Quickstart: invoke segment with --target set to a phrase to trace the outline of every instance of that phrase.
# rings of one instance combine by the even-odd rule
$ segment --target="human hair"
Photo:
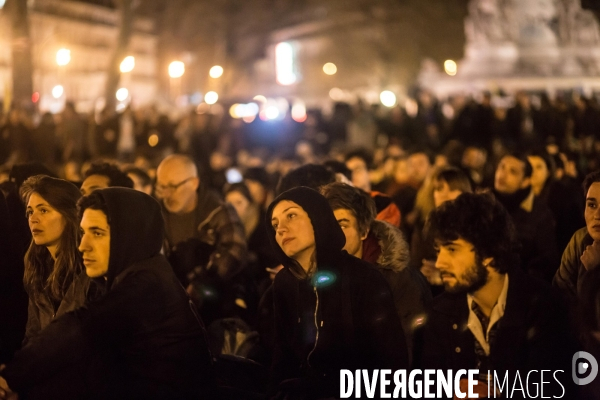
[[[525,154],[521,152],[513,151],[507,153],[502,156],[501,160],[506,157],[512,157],[517,159],[523,163],[524,165],[524,178],[529,178],[532,176],[533,170],[532,166],[527,157],[526,154]]]
[[[417,154],[422,154],[426,156],[429,162],[429,164],[434,165],[435,163],[435,154],[431,151],[428,149],[424,147],[416,146],[409,150],[408,155],[408,157],[410,157]]]
[[[224,187],[224,191],[223,192],[224,196],[226,196],[230,193],[234,192],[238,192],[248,200],[250,204],[254,204],[254,200],[248,188],[245,183],[241,182],[237,182],[239,183],[228,184]]]
[[[478,261],[491,257],[493,258],[492,266],[500,273],[506,273],[519,263],[518,246],[514,225],[507,211],[495,197],[488,193],[477,194],[471,193],[463,193],[454,200],[446,202],[430,213],[426,225],[426,233],[435,240],[444,242],[462,239],[472,244]]]
[[[584,192],[584,199],[587,195],[587,193],[592,184],[596,182],[600,182],[600,170],[596,170],[588,174],[585,178],[582,185]]]
[[[93,175],[97,175],[106,176],[109,180],[109,187],[120,187],[133,188],[134,186],[133,181],[128,177],[126,173],[121,171],[116,165],[110,163],[104,162],[96,162],[91,164],[90,168],[86,171],[84,175],[84,179],[85,179]]]
[[[346,154],[345,159],[346,162],[353,158],[358,158],[362,160],[365,164],[367,168],[367,169],[371,169],[373,161],[373,158],[371,154],[365,149],[358,149],[351,151]]]
[[[270,177],[268,173],[264,167],[249,167],[243,174],[244,180],[252,180],[261,183],[265,188],[269,188],[271,185],[271,181]]]
[[[433,182],[440,181],[446,182],[451,190],[458,190],[464,193],[472,193],[472,186],[471,182],[468,177],[463,171],[458,168],[454,167],[446,167],[437,171],[433,176]]]
[[[557,168],[554,159],[544,148],[538,149],[540,148],[529,151],[527,156],[534,157],[538,157],[542,159],[546,165],[548,172],[548,180],[552,180],[555,174]]]
[[[61,301],[64,297],[75,276],[82,271],[81,257],[78,248],[80,236],[79,229],[79,222],[76,204],[81,195],[77,187],[68,181],[43,175],[37,175],[26,179],[20,189],[20,195],[26,206],[32,194],[36,193],[41,197],[64,218],[65,225],[58,244],[54,263],[48,249],[44,246],[35,244],[33,238],[25,255],[24,285],[30,297],[36,302],[43,295],[55,301]]]
[[[322,165],[312,164],[307,164],[290,171],[289,173],[282,177],[279,183],[277,193],[282,193],[290,189],[302,186],[308,187],[317,190],[322,186],[336,181],[335,173],[331,171]]]
[[[335,160],[328,160],[323,163],[323,166],[330,170],[336,174],[340,174],[344,175],[347,179],[351,181],[352,179],[352,173],[345,164],[339,161]]]
[[[375,202],[367,193],[360,189],[341,182],[334,182],[320,188],[320,192],[328,201],[332,210],[345,209],[350,210],[356,218],[360,234],[364,235],[377,215],[376,210]]]
[[[142,185],[145,186],[150,185],[152,184],[152,180],[148,174],[147,172],[140,168],[134,166],[130,166],[130,167],[125,168],[124,172],[126,173],[124,174],[132,174],[136,176],[140,179]]]
[[[79,219],[83,219],[83,214],[87,208],[102,211],[106,215],[108,224],[110,225],[110,219],[109,215],[108,208],[104,199],[98,191],[94,191],[88,195],[80,198],[77,204],[78,215]]]

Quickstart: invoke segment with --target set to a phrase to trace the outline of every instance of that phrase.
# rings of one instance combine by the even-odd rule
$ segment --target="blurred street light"
[[[121,88],[117,90],[116,95],[117,100],[122,102],[126,100],[128,98],[129,94],[128,90],[125,88]]]
[[[172,78],[181,78],[185,71],[185,66],[183,62],[179,61],[174,61],[169,65],[168,69],[169,75]]]
[[[208,91],[210,92],[207,92],[204,99],[207,104],[211,105],[215,104],[218,100],[218,96],[219,97],[217,93],[213,91]]]
[[[444,68],[446,73],[451,76],[455,76],[457,73],[457,65],[455,61],[451,60],[446,60],[444,63]]]
[[[382,91],[380,95],[380,100],[383,105],[390,108],[396,105],[396,100],[397,102],[396,96],[393,92],[389,91]]]
[[[52,96],[56,99],[60,98],[63,94],[64,93],[64,89],[62,85],[57,85],[53,87],[52,92]]]
[[[122,73],[126,73],[130,72],[134,69],[135,65],[135,58],[132,56],[126,56],[120,65],[120,70]]]
[[[62,48],[57,51],[56,56],[56,61],[59,66],[65,66],[70,63],[71,58],[71,54],[70,50],[65,48]]]
[[[220,78],[223,74],[224,71],[222,67],[218,65],[216,65],[212,67],[209,72],[210,77],[215,79]]]
[[[329,62],[329,63],[324,64],[323,69],[324,73],[328,75],[332,75],[336,74],[337,70],[337,66],[333,63]]]
[[[275,47],[276,69],[276,79],[278,83],[285,86],[293,84],[296,82],[297,78],[294,72],[294,55],[292,46],[286,42],[281,42]]]

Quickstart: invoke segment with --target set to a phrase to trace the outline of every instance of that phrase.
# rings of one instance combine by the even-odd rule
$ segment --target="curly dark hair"
[[[584,192],[584,198],[587,197],[587,193],[592,184],[596,182],[600,182],[600,170],[596,170],[588,174],[585,178],[582,185]]]
[[[480,260],[492,257],[493,261],[491,265],[500,273],[506,273],[519,264],[519,247],[513,222],[504,207],[489,193],[476,194],[472,193],[463,193],[453,201],[448,201],[430,213],[426,226],[426,233],[435,240],[446,241],[453,241],[460,238],[474,245],[476,257]]]
[[[320,188],[320,192],[328,201],[333,211],[340,209],[346,209],[351,211],[357,220],[360,235],[362,235],[366,233],[376,216],[376,208],[374,200],[368,194],[362,190],[344,183],[336,182],[324,186]]]
[[[134,186],[133,181],[128,177],[126,173],[121,171],[116,165],[110,163],[104,162],[97,162],[91,164],[90,168],[85,172],[84,179],[88,178],[90,176],[94,175],[98,175],[105,176],[109,178],[109,186],[112,187],[118,186],[119,187],[133,188]]]

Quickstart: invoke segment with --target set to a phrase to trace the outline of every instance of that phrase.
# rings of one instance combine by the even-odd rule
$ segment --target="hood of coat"
[[[384,221],[374,220],[371,225],[370,231],[376,238],[381,250],[381,252],[376,262],[379,268],[392,270],[398,272],[407,268],[410,260],[409,247],[403,236],[401,231],[389,223]]]
[[[272,228],[271,219],[273,210],[278,203],[284,200],[292,201],[302,207],[307,213],[311,221],[315,236],[316,257],[317,265],[329,262],[338,258],[345,244],[345,236],[337,221],[328,201],[319,193],[313,189],[306,187],[297,187],[281,193],[270,205],[266,214],[266,222],[269,233],[269,239],[274,250],[278,258],[283,265],[290,268],[294,272],[297,277],[306,277],[306,273],[302,269],[294,260],[285,255],[285,254],[277,242],[275,237],[276,231]]]
[[[164,227],[160,204],[152,197],[136,190],[118,187],[112,187],[98,190],[98,195],[104,199],[108,212],[107,218],[110,228],[110,253],[108,271],[106,276],[109,288],[116,277],[136,263],[150,258],[159,254],[163,243]]]

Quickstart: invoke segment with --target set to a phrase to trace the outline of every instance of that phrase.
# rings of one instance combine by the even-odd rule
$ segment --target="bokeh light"
[[[217,93],[213,91],[208,91],[210,92],[207,92],[204,98],[205,102],[210,105],[211,105],[215,104],[218,100],[219,97]]]
[[[65,48],[62,48],[57,51],[56,56],[56,61],[59,66],[66,66],[71,60],[71,54],[70,50]]]
[[[451,60],[446,60],[444,63],[444,67],[445,71],[448,75],[453,76],[457,74],[457,65],[455,61]]]
[[[128,89],[124,88],[119,88],[116,93],[116,97],[118,101],[125,101],[129,96],[129,94]]]
[[[324,73],[328,75],[332,75],[336,74],[337,70],[337,66],[333,63],[329,62],[324,65],[323,68]]]
[[[218,65],[215,65],[210,69],[209,74],[210,77],[215,79],[220,78],[223,74],[224,71],[222,67]]]
[[[135,65],[135,58],[132,56],[126,56],[120,65],[120,70],[122,73],[126,73],[130,72],[134,69]]]
[[[397,102],[396,96],[393,92],[389,91],[385,90],[387,91],[382,91],[380,95],[380,100],[383,105],[390,108],[396,105],[396,100]]]
[[[174,61],[172,62],[171,62],[168,68],[169,76],[172,78],[179,78],[184,75],[185,69],[185,65],[183,62],[179,61]]]
[[[57,99],[61,97],[64,93],[64,89],[62,85],[57,85],[53,87],[52,92],[52,96]]]

